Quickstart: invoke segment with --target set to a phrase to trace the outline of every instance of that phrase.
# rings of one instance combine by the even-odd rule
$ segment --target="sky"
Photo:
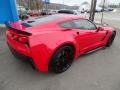
[[[72,6],[75,5],[79,5],[84,2],[86,1],[90,3],[91,3],[91,0],[50,0],[50,2],[55,3],[65,4],[68,5]],[[111,3],[116,3],[114,4],[120,3],[120,0],[108,0],[110,4]],[[97,0],[97,4],[99,4],[101,1],[102,0]]]

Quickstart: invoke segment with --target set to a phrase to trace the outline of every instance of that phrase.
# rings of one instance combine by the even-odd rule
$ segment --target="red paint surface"
[[[70,20],[75,19],[79,19],[82,17],[76,16],[72,16],[72,15],[68,17],[67,15],[63,15],[61,16],[65,18],[63,19],[57,20],[53,22],[49,22],[39,25],[38,25],[31,27],[28,28],[21,25],[21,22],[13,23],[10,25],[13,27],[20,30],[24,30],[24,31],[32,33],[32,35],[30,36],[25,36],[28,38],[29,46],[29,48],[26,44],[18,42],[18,41],[13,40],[11,34],[13,32],[7,29],[6,34],[7,38],[7,42],[15,49],[20,53],[30,57],[32,58],[34,63],[38,70],[43,71],[41,72],[46,72],[48,71],[48,67],[49,61],[50,61],[52,56],[55,52],[57,49],[66,44],[70,44],[74,46],[75,50],[75,58],[76,58],[82,54],[86,53],[86,52],[96,48],[99,47],[105,46],[112,32],[113,28],[109,27],[102,27],[105,29],[102,31],[96,32],[96,30],[88,30],[74,29],[66,30],[66,28],[63,28],[59,26],[59,23]],[[14,33],[18,35],[20,34],[16,33]],[[107,36],[106,33],[106,32],[108,32]],[[80,32],[79,33],[79,34],[76,33]],[[82,19],[84,19],[83,17]],[[104,37],[104,41],[103,39]]]

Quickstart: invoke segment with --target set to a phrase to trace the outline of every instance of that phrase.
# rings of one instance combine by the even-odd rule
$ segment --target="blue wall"
[[[9,22],[15,22],[19,20],[17,13],[16,2],[16,0],[0,0],[0,24],[3,24]]]

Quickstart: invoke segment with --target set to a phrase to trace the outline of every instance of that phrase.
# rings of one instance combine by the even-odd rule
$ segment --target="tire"
[[[108,40],[107,45],[105,46],[110,47],[112,45],[116,36],[116,31],[113,31],[109,39]]]
[[[74,57],[74,48],[70,46],[64,46],[60,48],[54,53],[54,54],[49,64],[49,71],[55,73],[62,73],[66,71],[68,69],[69,69],[72,64]]]

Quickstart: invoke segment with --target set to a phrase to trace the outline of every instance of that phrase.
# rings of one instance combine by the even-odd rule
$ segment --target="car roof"
[[[34,26],[46,24],[52,24],[50,23],[55,24],[62,22],[67,21],[74,19],[86,19],[82,17],[77,15],[67,14],[54,14],[56,15],[51,15],[43,17],[44,18],[40,17],[39,17],[35,19],[26,21],[21,24],[28,27]]]

